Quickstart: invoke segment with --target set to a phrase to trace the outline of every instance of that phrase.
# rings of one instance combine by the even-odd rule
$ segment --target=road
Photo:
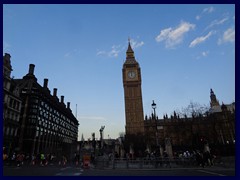
[[[69,166],[64,167],[56,166],[49,166],[45,167],[37,166],[26,166],[18,167],[5,166],[3,169],[3,175],[6,176],[235,176],[235,168],[214,167],[198,168],[175,168],[169,169],[171,168],[153,169],[98,169],[91,168],[87,169],[83,169],[79,167]]]

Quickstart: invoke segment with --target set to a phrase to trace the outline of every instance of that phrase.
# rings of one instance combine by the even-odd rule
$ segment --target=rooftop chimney
[[[5,54],[3,57],[3,65],[9,69],[11,72],[12,70],[12,68],[10,58],[11,58],[10,54],[6,53]],[[10,75],[9,76],[10,78]]]
[[[67,108],[70,109],[70,102],[67,102]]]
[[[61,96],[61,103],[64,103],[64,96]]]
[[[34,75],[34,71],[35,65],[33,64],[29,64],[29,73],[27,74]]]
[[[44,86],[42,87],[47,88],[48,86],[48,79],[44,79]]]
[[[5,59],[8,61],[10,61],[11,56],[9,55],[11,54],[5,53]]]
[[[57,95],[57,88],[54,88],[53,91],[53,96],[56,97]]]

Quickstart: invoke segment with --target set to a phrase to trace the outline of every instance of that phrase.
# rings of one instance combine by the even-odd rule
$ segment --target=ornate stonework
[[[126,124],[125,128],[126,130],[126,134],[133,134],[144,133],[144,123],[143,106],[142,102],[141,81],[141,72],[140,67],[134,56],[134,53],[131,47],[130,42],[126,54],[126,60],[124,64],[123,65],[122,73],[123,77],[124,95],[125,103],[125,112]]]

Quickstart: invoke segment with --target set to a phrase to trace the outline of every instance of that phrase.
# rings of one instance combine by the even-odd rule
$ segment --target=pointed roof
[[[220,106],[220,105],[217,99],[215,94],[214,93],[212,89],[210,89],[210,101],[211,99],[210,104],[211,107],[216,106]]]
[[[130,39],[128,45],[127,53],[134,53],[134,52],[131,46],[130,41]]]
[[[125,64],[137,64],[137,62],[134,55],[134,52],[131,46],[130,39],[128,41],[128,48],[126,52],[126,59]]]
[[[128,42],[128,48],[126,53],[127,59],[132,58],[130,59],[135,58],[134,56],[134,52],[131,46],[130,39],[129,37]]]

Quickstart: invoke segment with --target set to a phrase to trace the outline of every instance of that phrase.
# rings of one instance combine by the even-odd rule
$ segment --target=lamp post
[[[101,148],[103,148],[103,131],[105,127],[106,126],[101,126],[100,131],[99,129],[100,135],[100,140]]]
[[[154,118],[156,121],[156,115],[155,108],[156,110],[156,105],[153,99],[152,107],[154,111]]]
[[[96,153],[96,146],[95,133],[92,133],[92,141],[93,153],[95,159]]]
[[[155,110],[157,105],[156,104],[153,99],[152,107],[154,111],[154,117],[156,128],[156,145],[158,149],[159,145],[158,138],[158,134],[157,121],[156,114]]]

